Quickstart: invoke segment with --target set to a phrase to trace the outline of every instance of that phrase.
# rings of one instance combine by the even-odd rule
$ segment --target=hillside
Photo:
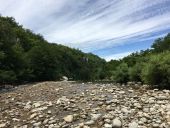
[[[35,34],[30,30],[24,28],[16,22],[13,18],[9,17],[2,17],[1,15],[0,20],[0,84],[18,84],[22,83],[38,81],[55,80],[61,80],[62,76],[66,76],[69,78],[76,80],[81,80],[88,81],[95,80],[103,78],[102,74],[105,61],[97,56],[90,53],[84,53],[79,50],[71,48],[61,45],[54,43],[50,43],[45,40],[41,35]]]
[[[165,88],[170,88],[170,38],[170,34],[162,38],[157,39],[153,44],[150,49],[134,53],[120,60],[112,60],[106,63],[106,61],[95,55],[90,53],[84,53],[79,50],[71,48],[61,45],[54,43],[50,43],[45,40],[42,36],[38,34],[34,34],[31,30],[25,29],[20,25],[11,17],[0,17],[0,82],[2,84],[18,84],[31,82],[46,81],[60,80],[63,76],[67,76],[69,78],[73,80],[89,81],[100,80],[104,79],[113,81],[119,83],[126,83],[130,81],[140,82],[154,86],[157,86],[162,89]]]
[[[129,81],[141,82],[147,84],[151,87],[155,86],[157,88],[162,89],[167,88],[165,89],[170,89],[170,34],[167,34],[167,36],[155,40],[150,48],[146,50],[142,50],[139,52],[133,53],[130,55],[119,60],[112,60],[106,64],[105,68],[106,74],[105,76],[109,79],[116,82],[122,83],[126,83]]]

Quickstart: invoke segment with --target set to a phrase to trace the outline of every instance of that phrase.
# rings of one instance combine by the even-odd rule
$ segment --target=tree
[[[164,53],[151,56],[149,62],[145,63],[144,67],[142,71],[142,80],[146,83],[152,85],[158,85],[159,88],[168,88],[170,89],[170,60],[170,52],[164,52]]]
[[[124,83],[128,82],[129,78],[128,71],[128,65],[125,63],[121,63],[116,69],[113,73],[113,76],[112,77],[115,82]]]
[[[129,68],[129,79],[130,81],[134,81],[138,82],[141,81],[141,74],[143,66],[143,63],[136,63],[134,66]]]
[[[153,52],[159,53],[165,51],[170,50],[170,34],[169,34],[163,38],[160,38],[156,40],[155,41],[151,47],[153,48]]]

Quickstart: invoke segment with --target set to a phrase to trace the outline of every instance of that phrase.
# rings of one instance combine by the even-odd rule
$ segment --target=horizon
[[[158,0],[147,2],[147,0],[140,0],[136,1],[128,0],[85,0],[81,1],[71,0],[58,0],[60,1],[51,0],[47,1],[43,0],[36,0],[38,1],[30,0],[29,1],[23,0],[18,0],[17,2],[13,0],[0,0],[0,14],[3,16],[7,16],[14,17],[16,21],[24,27],[29,29],[36,33],[40,33],[48,42],[53,42],[74,48],[77,48],[84,52],[90,52],[97,55],[102,58],[106,59],[106,61],[113,59],[120,59],[134,52],[149,49],[155,39],[165,36],[170,30],[170,0]]]

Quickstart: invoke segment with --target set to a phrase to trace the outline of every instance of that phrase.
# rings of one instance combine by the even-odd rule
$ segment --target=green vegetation
[[[64,46],[52,43],[48,43],[41,35],[37,35],[29,30],[24,28],[16,23],[14,19],[9,17],[0,17],[0,84],[18,84],[26,82],[40,81],[57,80],[61,79],[62,76],[66,76],[75,80],[80,80],[89,81],[96,80],[100,79],[103,71],[104,65],[106,62],[102,59],[95,55],[88,53],[87,55],[79,50],[74,49]]]
[[[97,56],[90,53],[84,53],[79,50],[71,48],[61,45],[53,43],[48,43],[40,34],[35,34],[29,30],[24,28],[17,23],[16,23],[14,19],[10,17],[0,17],[0,84],[18,84],[27,82],[55,80],[58,80],[62,78],[62,76],[66,76],[75,80],[89,81],[105,79],[110,80],[121,83],[125,83],[129,81],[133,81],[140,82],[154,86],[155,84],[160,88],[166,88],[170,89],[170,34],[163,38],[160,38],[155,41],[150,49],[134,53],[120,60],[112,60],[106,63],[105,61]]]
[[[107,76],[108,79],[113,80],[116,82],[125,83],[128,81],[141,82],[145,84],[148,84],[152,86],[156,86],[161,89],[170,89],[170,35],[169,33],[166,37],[157,39],[153,44],[151,47],[153,48],[143,51],[134,53],[120,60],[116,61],[111,60],[113,61],[108,62],[106,67],[109,72]],[[112,66],[115,65],[114,67]]]
[[[145,63],[141,74],[141,77],[144,82],[149,84],[152,85],[159,85],[160,88],[170,88],[170,52],[163,52],[163,53],[156,55],[151,56],[148,62],[149,63]]]

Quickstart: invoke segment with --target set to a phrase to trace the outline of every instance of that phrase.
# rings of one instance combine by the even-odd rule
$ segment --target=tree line
[[[77,49],[70,48],[65,46],[53,43],[48,43],[40,34],[35,34],[31,31],[29,29],[25,29],[20,25],[11,17],[2,17],[1,15],[0,20],[0,84],[11,84],[15,83],[18,84],[27,82],[56,80],[60,80],[61,76],[66,76],[75,80],[82,80],[89,81],[101,79],[103,76],[101,75],[105,64],[105,60],[100,58],[97,56],[90,53],[84,53]]]
[[[160,38],[156,40],[155,41],[152,45],[151,48],[144,51],[137,52],[130,55],[120,60],[112,60],[106,64],[107,74],[108,79],[121,83],[125,83],[129,81],[140,82],[151,85],[152,88],[152,86],[163,89],[165,88],[170,89],[170,34],[169,34],[163,38]]]
[[[82,51],[54,43],[50,43],[45,40],[42,36],[38,34],[34,34],[31,30],[24,28],[16,22],[14,18],[10,17],[4,17],[0,16],[0,84],[19,84],[29,82],[60,80],[62,76],[66,76],[75,80],[89,81],[100,80],[106,79],[121,83],[125,83],[129,81],[133,81],[140,82],[151,85],[156,85],[160,88],[170,88],[170,34],[162,38],[157,39],[153,44],[151,48],[144,51],[137,52],[130,55],[119,60],[111,60],[109,63],[99,57],[91,53],[83,53]]]

